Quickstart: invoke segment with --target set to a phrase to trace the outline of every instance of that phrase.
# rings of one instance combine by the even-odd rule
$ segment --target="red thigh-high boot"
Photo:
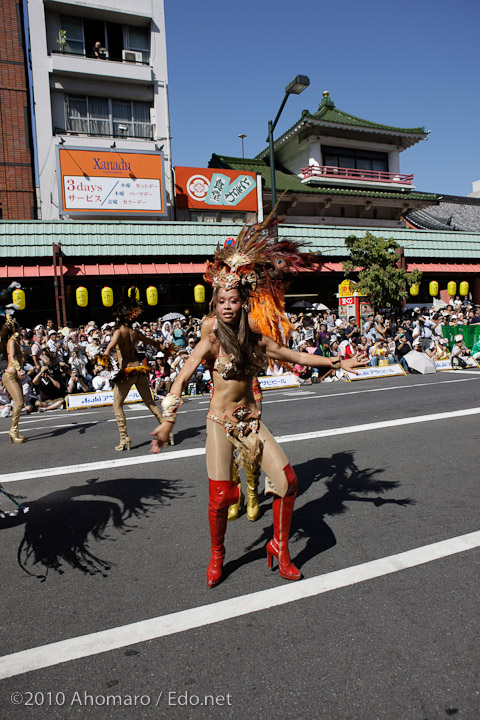
[[[209,521],[211,541],[211,556],[207,571],[207,585],[210,589],[221,582],[224,557],[225,557],[224,538],[226,530],[228,509],[229,505],[237,502],[239,498],[239,486],[231,481],[216,481],[209,479]]]
[[[284,578],[288,580],[299,580],[303,576],[290,559],[288,544],[293,508],[297,492],[297,479],[293,468],[288,464],[284,469],[288,484],[287,492],[284,498],[274,495],[273,504],[273,513],[274,535],[272,539],[267,545],[267,557],[268,567],[272,569],[272,563],[273,557],[278,558],[278,564],[279,574]]]

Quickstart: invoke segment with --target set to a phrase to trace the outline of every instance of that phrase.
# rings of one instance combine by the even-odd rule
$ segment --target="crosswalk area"
[[[238,651],[232,665],[244,667],[238,683],[219,671],[239,707],[249,700],[244,678],[253,683],[252,655],[263,656],[266,662],[276,662],[275,638],[280,628],[295,627],[296,639],[290,650],[300,676],[309,677],[308,655],[338,668],[346,664],[366,681],[369,669],[353,663],[356,651],[348,655],[349,637],[356,636],[366,621],[365,597],[377,610],[378,638],[366,624],[360,638],[366,652],[384,656],[383,683],[399,658],[384,646],[387,626],[403,657],[424,668],[427,695],[440,706],[443,685],[425,668],[423,635],[402,637],[399,619],[407,608],[411,624],[416,615],[423,626],[426,601],[441,619],[462,586],[461,618],[452,620],[460,658],[466,662],[476,613],[467,591],[479,555],[480,535],[475,507],[479,497],[475,473],[480,402],[478,376],[444,375],[440,378],[386,379],[370,384],[318,386],[305,392],[277,391],[265,394],[263,416],[295,468],[300,483],[289,548],[305,579],[291,584],[266,569],[265,544],[272,534],[271,501],[261,495],[261,518],[253,524],[244,516],[227,526],[225,579],[215,590],[206,589],[205,574],[209,546],[204,448],[205,400],[199,397],[185,404],[176,427],[177,444],[158,455],[149,454],[149,435],[154,421],[143,406],[129,407],[128,420],[133,440],[131,453],[115,453],[116,430],[109,407],[75,413],[54,413],[47,419],[27,418],[24,424],[28,441],[20,448],[7,448],[9,463],[0,476],[4,489],[31,507],[27,517],[3,525],[0,553],[6,579],[4,639],[0,663],[0,676],[4,689],[61,678],[77,673],[87,688],[107,680],[113,667],[122,688],[132,681],[131,670],[119,666],[120,657],[139,657],[168,676],[175,666],[180,686],[190,674],[176,662],[190,646],[195,687],[208,690],[199,637],[215,650],[206,665],[216,666],[215,654],[231,653],[233,627]],[[472,711],[471,687],[474,680],[460,662],[453,684],[466,710]],[[319,654],[320,636],[336,625],[339,637]],[[311,704],[318,701],[318,688],[305,691]],[[253,633],[250,645],[239,640],[243,632]],[[430,630],[440,638],[444,628],[434,623]],[[402,611],[397,602],[401,595],[407,604]],[[445,595],[432,591],[440,584]],[[333,703],[332,689],[325,692]]]

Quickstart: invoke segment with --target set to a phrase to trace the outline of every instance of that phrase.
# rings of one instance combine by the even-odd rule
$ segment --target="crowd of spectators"
[[[112,390],[112,378],[118,370],[118,358],[115,350],[110,357],[111,367],[107,368],[98,361],[105,351],[115,329],[115,323],[111,322],[98,326],[94,320],[74,328],[70,322],[64,328],[57,328],[52,319],[31,329],[21,327],[19,340],[24,352],[24,364],[20,374],[23,387],[25,411],[29,413],[50,411],[63,407],[66,395],[96,391]],[[150,385],[155,398],[165,394],[199,339],[202,319],[187,318],[164,322],[160,319],[151,322],[135,323],[137,329],[145,335],[160,341],[166,352],[160,352],[147,343],[139,342],[136,348],[138,360],[150,368]],[[0,416],[8,416],[11,412],[11,399],[0,380]],[[188,390],[203,390],[207,382],[203,377],[205,369],[200,369]]]
[[[289,344],[295,350],[336,358],[346,358],[359,353],[367,353],[372,366],[399,362],[408,373],[409,368],[404,355],[413,350],[425,353],[435,359],[450,358],[454,367],[466,367],[470,357],[480,361],[480,340],[470,350],[466,347],[461,333],[455,334],[450,348],[442,328],[480,324],[480,307],[457,298],[444,307],[416,307],[400,314],[388,312],[367,316],[360,329],[355,319],[343,320],[333,311],[289,313],[294,328]],[[26,412],[44,412],[62,408],[67,394],[112,390],[111,380],[118,369],[116,353],[111,356],[112,367],[108,369],[96,360],[104,353],[115,328],[114,321],[99,326],[92,320],[84,326],[57,328],[51,319],[31,329],[22,328],[19,335],[25,359],[21,374]],[[155,398],[167,393],[173,381],[200,338],[203,318],[188,318],[171,321],[157,320],[135,324],[146,337],[152,337],[163,344],[166,352],[159,352],[153,346],[140,342],[136,345],[138,359],[150,367],[150,385]],[[200,365],[187,390],[188,394],[203,393],[210,389],[209,369]],[[318,370],[295,364],[293,371],[302,383],[313,383],[321,379]],[[0,381],[0,415],[7,416],[11,410],[11,400]],[[266,371],[270,374],[281,374],[286,368],[273,366]]]
[[[371,366],[400,363],[406,372],[412,371],[404,357],[411,351],[422,352],[435,360],[450,359],[453,367],[465,367],[469,362],[469,357],[480,361],[480,346],[478,340],[471,349],[467,348],[460,330],[465,326],[480,324],[480,306],[456,298],[443,307],[418,307],[398,313],[388,311],[367,316],[359,328],[355,319],[343,320],[335,312],[325,311],[320,313],[307,311],[291,314],[290,318],[294,328],[291,344],[294,349],[334,358],[347,358],[362,352],[368,355]],[[319,380],[318,371],[295,364],[294,372],[302,383],[313,383]],[[442,330],[447,327],[453,329],[453,342],[449,343]],[[335,377],[331,373],[327,379],[331,380]],[[279,367],[275,372],[282,372]],[[454,331],[457,326],[460,332]]]

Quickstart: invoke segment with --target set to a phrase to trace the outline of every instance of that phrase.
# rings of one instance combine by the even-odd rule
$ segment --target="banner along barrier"
[[[443,359],[441,360],[435,360],[436,371],[453,370],[452,366],[451,361],[450,359]]]
[[[113,391],[103,391],[66,395],[66,411],[82,409],[89,407],[108,406],[113,405],[113,399],[114,395]],[[134,384],[130,390],[124,402],[129,404],[143,401]]]
[[[257,378],[262,391],[273,389],[278,389],[292,387],[299,387],[300,383],[297,377],[292,373],[286,373],[282,375],[262,376]]]
[[[480,366],[476,360],[472,357],[471,356],[467,356],[462,358],[466,363],[468,367],[474,367],[472,368],[479,367],[480,367]]]
[[[356,374],[344,370],[343,380],[348,382],[352,381],[385,377],[403,375],[407,374],[399,363],[386,366],[374,366],[360,367],[356,369]]]

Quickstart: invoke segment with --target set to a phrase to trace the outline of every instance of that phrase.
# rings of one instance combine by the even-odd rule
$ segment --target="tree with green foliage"
[[[400,256],[400,245],[391,238],[377,237],[367,231],[364,237],[360,238],[353,235],[346,238],[345,244],[350,253],[350,259],[342,263],[345,276],[358,271],[358,279],[356,290],[369,296],[371,305],[375,307],[376,311],[381,308],[400,308],[407,297],[409,287],[420,282],[422,273],[417,270],[410,272],[398,267]]]

